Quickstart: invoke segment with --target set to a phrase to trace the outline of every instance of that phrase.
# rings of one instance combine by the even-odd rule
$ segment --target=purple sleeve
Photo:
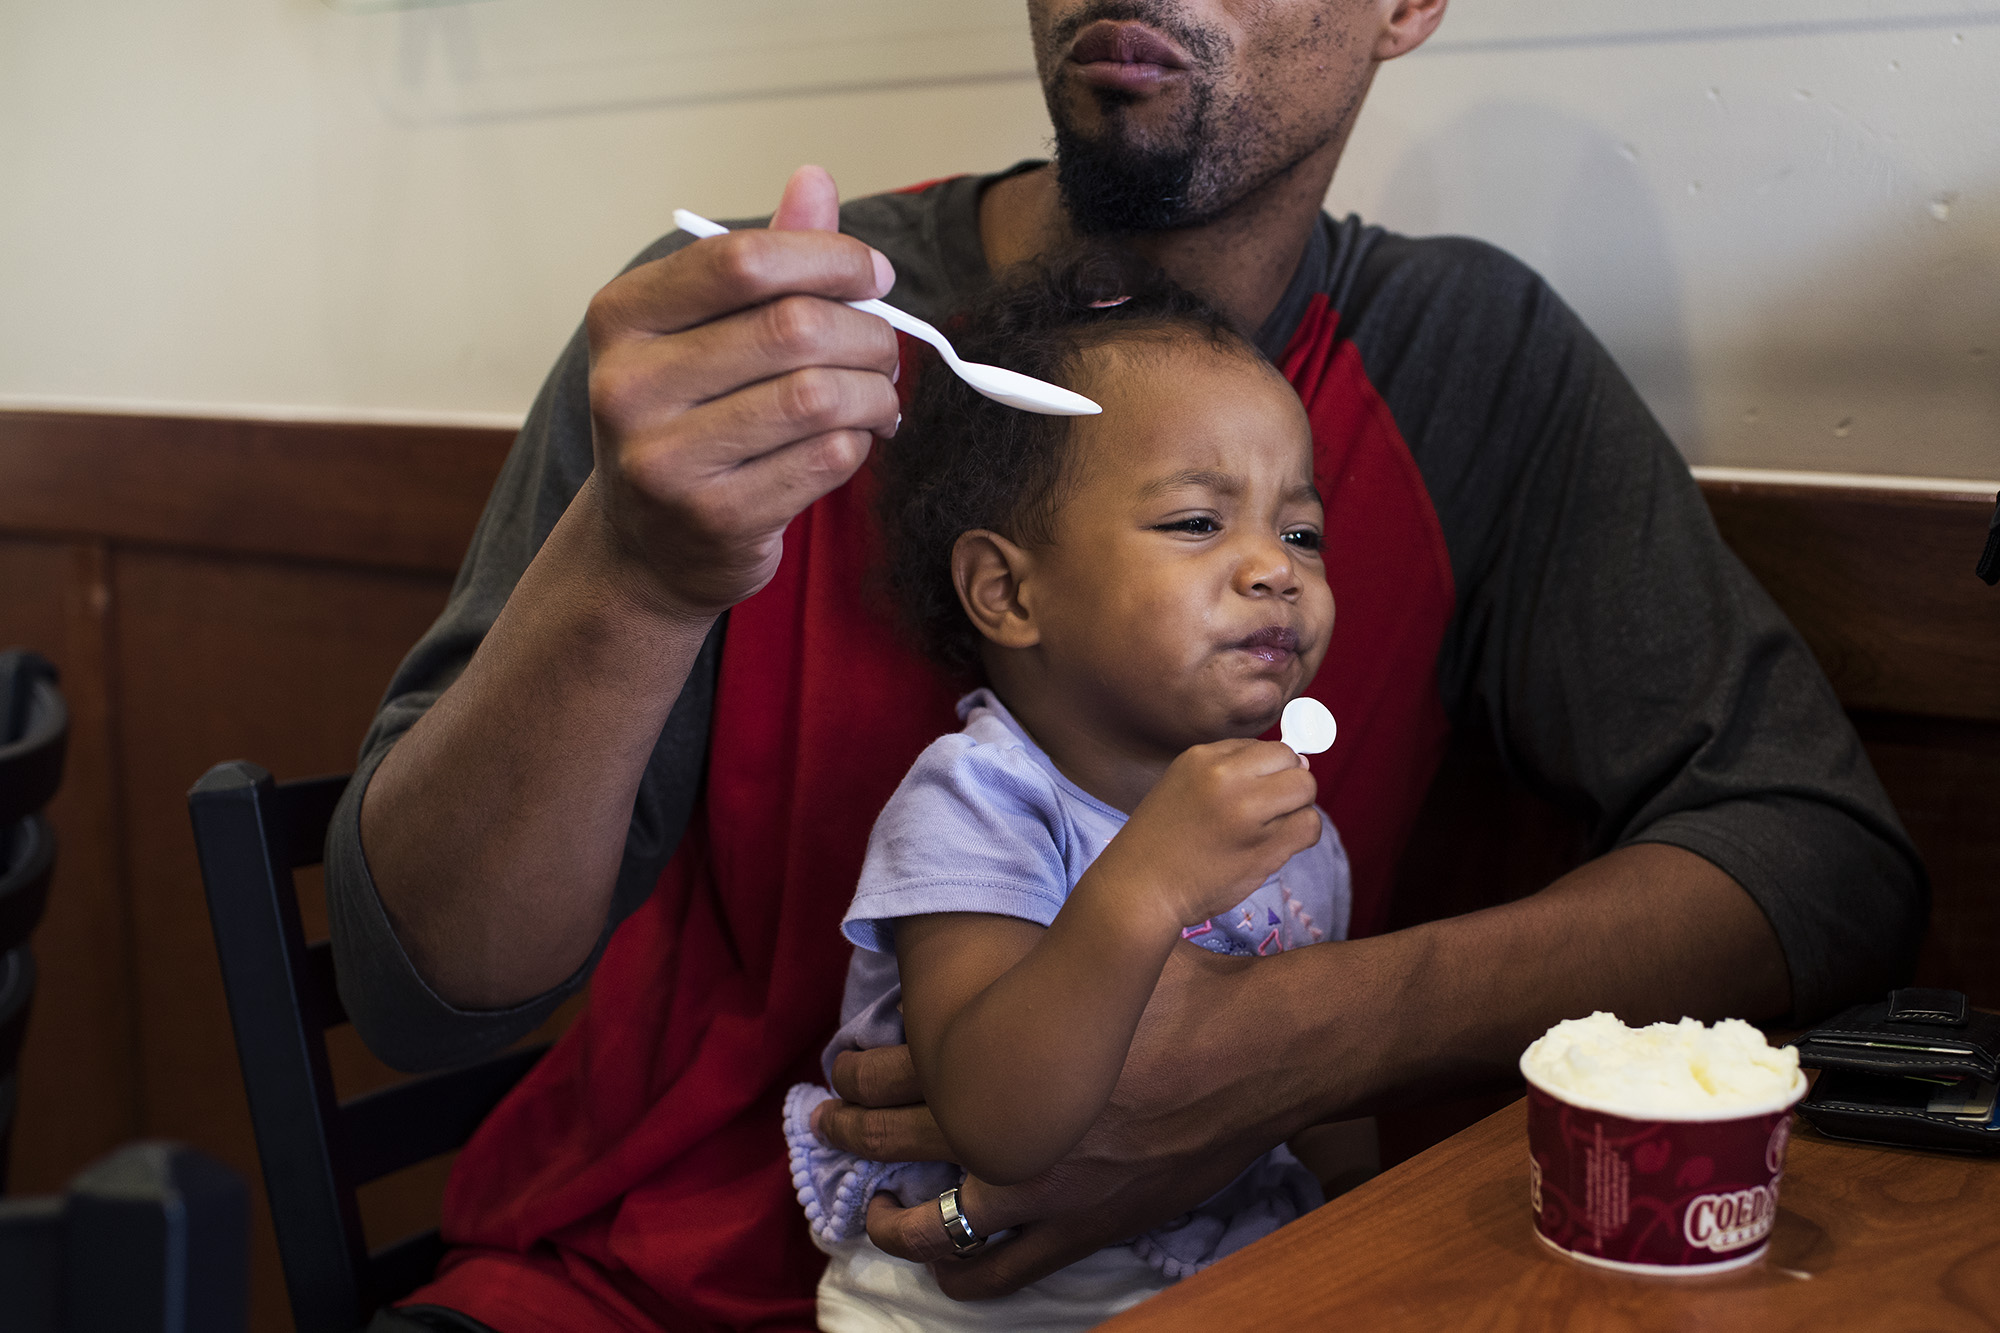
[[[893,923],[897,918],[946,912],[975,912],[1016,917],[1047,927],[1060,909],[1071,886],[1066,854],[1070,840],[1052,780],[1026,751],[1015,744],[983,742],[961,733],[941,738],[924,751],[884,809],[873,830],[855,897],[842,924],[847,938],[865,950],[893,952]]]

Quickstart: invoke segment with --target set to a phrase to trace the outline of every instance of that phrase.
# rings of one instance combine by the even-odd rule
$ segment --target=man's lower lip
[[[1083,81],[1093,86],[1128,93],[1142,93],[1154,91],[1172,77],[1186,71],[1156,64],[1109,61],[1094,61],[1072,65]]]
[[[1295,651],[1281,647],[1269,646],[1254,646],[1237,649],[1263,662],[1275,665],[1287,664],[1297,656]]]

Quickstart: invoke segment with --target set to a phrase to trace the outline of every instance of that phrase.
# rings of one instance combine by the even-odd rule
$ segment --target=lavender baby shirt
[[[904,1040],[893,935],[896,918],[944,912],[983,912],[1050,924],[1082,875],[1128,818],[1069,782],[991,693],[981,688],[958,702],[964,729],[927,746],[878,818],[843,930],[858,947],[850,967],[840,1028],[822,1056],[825,1070],[840,1051],[899,1044]],[[1336,832],[1322,811],[1320,842],[1297,855],[1233,910],[1182,931],[1187,940],[1218,953],[1266,955],[1345,936],[1350,906],[1349,868]],[[933,1198],[963,1179],[962,1170],[948,1163],[876,1163],[824,1147],[810,1134],[810,1112],[832,1094],[824,1087],[801,1083],[787,1097],[785,1122],[795,1186],[816,1240],[828,1245],[864,1234],[867,1200],[886,1191],[908,1207]],[[1254,1163],[1220,1193],[1179,1219],[1126,1243],[1170,1278],[1184,1277],[1282,1226],[1323,1201],[1312,1175],[1280,1145]]]

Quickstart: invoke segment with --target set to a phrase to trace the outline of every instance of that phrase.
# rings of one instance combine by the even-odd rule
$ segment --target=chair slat
[[[404,1296],[431,1279],[446,1249],[437,1228],[430,1228],[375,1251],[369,1258],[367,1287],[371,1304],[382,1305]]]
[[[342,1107],[350,1177],[357,1186],[460,1147],[491,1110],[548,1049],[546,1043],[500,1054],[479,1063],[412,1079],[347,1101]]]
[[[323,859],[327,831],[335,808],[350,781],[346,774],[285,782],[276,787],[277,819],[285,837],[281,851],[289,870],[320,863]]]
[[[338,991],[331,941],[323,939],[308,946],[305,969],[301,978],[301,999],[306,1008],[308,1021],[322,1030],[346,1023],[348,1018]]]

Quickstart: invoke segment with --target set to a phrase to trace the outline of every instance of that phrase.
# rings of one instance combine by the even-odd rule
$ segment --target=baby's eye
[[[1200,515],[1186,518],[1159,525],[1156,530],[1167,532],[1182,532],[1203,535],[1220,531],[1220,525],[1212,516]]]
[[[1322,548],[1322,534],[1309,529],[1287,531],[1282,537],[1283,541],[1300,549],[1317,552]]]

